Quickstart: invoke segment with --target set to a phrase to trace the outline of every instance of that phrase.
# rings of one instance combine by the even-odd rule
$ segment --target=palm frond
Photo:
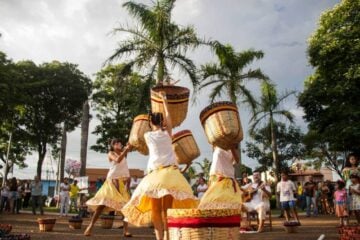
[[[243,95],[245,98],[245,102],[250,106],[252,113],[255,113],[257,106],[257,102],[253,96],[252,95],[250,91],[243,85],[238,85],[236,90],[238,95]]]
[[[154,15],[150,8],[147,5],[139,3],[136,3],[132,1],[128,1],[123,4],[123,7],[125,7],[131,15],[138,19],[143,26],[150,31],[155,31],[156,29],[156,25],[155,27],[156,20]]]
[[[296,93],[296,91],[289,91],[291,92],[287,92],[283,93],[280,97],[278,97],[277,101],[277,105],[278,105],[287,98],[292,95]]]
[[[257,118],[250,126],[249,131],[250,135],[254,135],[255,131],[255,130],[258,125],[263,119],[267,117],[268,113],[264,113],[261,117]]]
[[[188,74],[193,85],[195,88],[199,83],[198,78],[196,74],[196,67],[192,60],[191,60],[180,54],[174,53],[176,54],[169,55],[165,57],[166,59],[170,60],[171,63],[172,61],[173,66],[177,65],[180,67],[180,71],[181,70]]]
[[[273,114],[276,115],[284,116],[285,117],[292,123],[294,122],[294,116],[290,111],[284,110],[277,110],[279,111],[274,111]]]
[[[211,103],[213,103],[215,99],[217,96],[221,96],[221,93],[223,89],[225,84],[227,83],[225,82],[221,82],[220,84],[215,87],[212,91],[209,96],[210,98]]]
[[[241,69],[253,62],[255,59],[259,59],[263,58],[264,54],[262,51],[256,51],[252,49],[248,49],[250,50],[243,51],[238,53],[237,55],[237,59],[238,65]]]

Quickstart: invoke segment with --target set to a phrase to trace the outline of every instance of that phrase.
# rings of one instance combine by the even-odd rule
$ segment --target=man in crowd
[[[31,190],[32,208],[32,211],[35,216],[36,214],[36,206],[38,206],[40,210],[40,214],[42,215],[44,214],[43,211],[42,192],[42,184],[39,177],[37,176],[35,176],[34,180],[31,184],[30,186]]]
[[[313,178],[311,175],[309,178],[309,181],[305,183],[304,188],[305,192],[304,194],[306,198],[306,216],[309,217],[311,216],[311,206],[313,206],[313,215],[316,216],[318,215],[317,202],[316,196],[315,192],[316,184],[313,180]]]

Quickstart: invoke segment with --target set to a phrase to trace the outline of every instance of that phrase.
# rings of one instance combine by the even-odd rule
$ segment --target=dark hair
[[[150,112],[149,115],[149,120],[152,124],[156,126],[161,126],[159,127],[163,128],[163,114],[160,112]]]
[[[351,167],[350,158],[353,157],[356,159],[357,163],[358,166],[359,164],[358,157],[353,153],[349,154],[346,158],[345,167]]]
[[[336,182],[338,186],[338,189],[343,189],[345,186],[345,182],[341,180],[339,180]]]
[[[110,151],[114,151],[114,145],[117,143],[122,143],[120,139],[114,138],[110,140],[109,143],[109,149]]]
[[[287,176],[288,176],[288,172],[284,170],[285,171],[281,171],[281,174],[283,174]]]
[[[358,174],[354,173],[350,175],[350,179],[356,178],[356,179],[360,180],[360,178]]]

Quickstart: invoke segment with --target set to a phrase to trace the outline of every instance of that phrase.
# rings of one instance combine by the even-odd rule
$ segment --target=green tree
[[[290,111],[283,109],[281,105],[284,100],[295,92],[287,92],[280,96],[278,96],[275,86],[270,83],[266,82],[262,84],[262,95],[260,101],[256,110],[254,114],[250,120],[252,123],[250,127],[250,134],[254,133],[255,128],[257,128],[260,123],[263,122],[270,127],[272,156],[274,166],[275,176],[275,181],[277,182],[279,178],[280,170],[280,161],[278,155],[277,133],[277,129],[275,125],[275,117],[283,117],[293,123],[293,115]]]
[[[30,61],[23,61],[17,63],[22,79],[32,85],[31,88],[26,89],[23,93],[27,98],[25,106],[25,112],[22,121],[28,139],[33,149],[38,152],[37,176],[41,176],[43,160],[46,154],[48,145],[56,145],[62,134],[62,125],[66,126],[64,131],[71,131],[80,123],[81,111],[83,103],[87,100],[91,82],[81,71],[77,69],[77,65],[55,61],[49,63],[45,63],[38,66]]]
[[[118,47],[113,55],[108,59],[111,61],[118,58],[133,56],[133,58],[126,64],[130,67],[135,66],[140,69],[146,69],[148,76],[148,81],[152,81],[154,74],[157,74],[156,83],[161,84],[166,76],[170,74],[169,69],[176,67],[187,74],[194,85],[197,85],[196,67],[191,59],[186,57],[186,52],[197,47],[200,43],[193,28],[189,26],[184,27],[180,27],[172,21],[171,14],[174,7],[175,0],[158,0],[149,6],[131,1],[122,4],[137,21],[137,28],[125,27],[114,28],[114,32],[126,33],[130,35],[127,39],[120,42]],[[149,82],[147,86],[152,86]]]
[[[128,67],[126,72],[124,71],[125,65],[109,65],[96,74],[96,79],[94,83],[93,103],[100,123],[95,129],[94,133],[100,137],[97,140],[97,144],[90,148],[99,152],[108,152],[108,141],[112,138],[119,138],[123,143],[127,142],[133,120],[136,115],[146,113],[149,108],[149,101],[143,101],[142,94],[147,86],[146,82],[142,81],[142,77],[138,74],[131,71]]]
[[[360,34],[360,1],[344,0],[331,9],[322,14],[317,29],[312,35],[309,40],[308,53],[310,63],[314,68],[314,72],[305,82],[305,87],[299,98],[299,104],[303,107],[305,114],[304,118],[309,124],[308,128],[319,136],[321,142],[327,144],[330,151],[339,152],[360,151],[360,97],[359,93],[360,89],[360,64],[359,60],[360,50],[359,38]]]
[[[208,181],[210,176],[210,172],[211,162],[209,159],[205,158],[204,158],[202,162],[195,162],[195,164],[197,164],[200,168],[199,174],[200,173],[202,173],[204,177],[205,180]]]
[[[274,172],[282,170],[288,170],[289,166],[288,162],[298,158],[303,158],[305,155],[305,147],[303,143],[304,135],[298,127],[292,126],[287,127],[284,123],[274,122],[274,126],[277,132],[276,144],[278,148],[278,169],[273,168]],[[270,124],[268,124],[262,128],[254,130],[251,136],[252,141],[246,142],[246,153],[249,158],[257,160],[263,170],[271,168],[274,166],[273,152],[272,147],[272,140],[271,128]]]

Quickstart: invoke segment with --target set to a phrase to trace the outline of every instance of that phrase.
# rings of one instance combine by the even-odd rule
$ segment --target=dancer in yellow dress
[[[89,225],[83,234],[86,236],[90,236],[93,227],[102,212],[109,212],[111,211],[120,212],[123,206],[129,201],[130,197],[128,190],[126,187],[126,183],[130,177],[130,175],[126,159],[126,155],[131,149],[130,144],[123,148],[122,143],[117,139],[113,139],[110,144],[110,150],[108,154],[108,158],[111,164],[106,180],[101,187],[94,197],[87,201],[86,203],[91,210],[95,211],[92,217]],[[131,235],[128,231],[128,225],[126,221],[124,221],[124,237],[131,237]]]
[[[233,164],[239,161],[239,151],[235,148],[226,151],[218,147],[214,147],[212,163],[210,169],[210,173],[209,188],[202,197],[199,206],[200,209],[241,209],[242,205],[242,193],[235,178],[235,172]]]
[[[148,225],[152,222],[155,228],[156,238],[160,240],[164,239],[164,235],[168,238],[167,222],[166,218],[167,209],[172,208],[195,208],[197,205],[197,201],[189,184],[180,172],[176,164],[176,160],[172,145],[171,135],[172,131],[172,124],[165,93],[161,93],[165,112],[165,119],[161,113],[150,113],[150,120],[152,131],[145,134],[145,138],[149,151],[148,173],[140,183],[133,193],[130,201],[126,204],[122,210],[123,214],[127,217],[129,223],[139,226],[144,226]]]

